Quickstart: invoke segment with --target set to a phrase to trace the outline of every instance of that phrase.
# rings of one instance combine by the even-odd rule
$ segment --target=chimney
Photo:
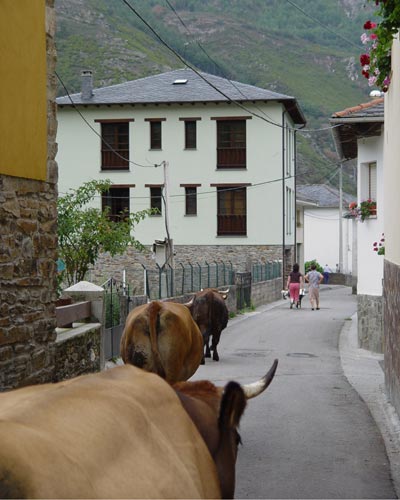
[[[81,74],[81,96],[82,100],[89,100],[92,98],[93,94],[93,84],[92,71],[88,70],[83,70]]]

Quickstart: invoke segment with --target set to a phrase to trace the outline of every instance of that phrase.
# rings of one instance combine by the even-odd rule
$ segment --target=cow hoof
[[[200,363],[202,365],[206,364],[205,363],[205,361],[204,357],[203,357]]]
[[[214,353],[213,358],[214,361],[219,361],[219,355],[216,353]]]
[[[205,355],[206,358],[211,358],[211,353],[210,352],[206,352]]]

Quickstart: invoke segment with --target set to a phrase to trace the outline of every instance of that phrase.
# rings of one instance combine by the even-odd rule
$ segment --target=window
[[[197,215],[197,188],[195,187],[185,187],[185,214],[188,215]]]
[[[197,139],[196,134],[197,126],[196,121],[185,121],[185,149],[196,149],[197,145]]]
[[[217,121],[217,168],[246,168],[246,119],[221,119],[215,118]]]
[[[160,186],[149,186],[150,188],[150,208],[153,209],[158,209],[159,213],[155,214],[156,215],[161,215],[162,213],[162,187]]]
[[[130,210],[129,195],[129,187],[111,187],[107,193],[102,196],[102,208],[103,212],[107,207],[109,211],[109,218],[115,222],[126,219],[128,215]]]
[[[367,181],[368,189],[367,198],[371,199],[376,201],[377,191],[377,169],[376,162],[373,162],[368,164],[368,183]]]
[[[369,199],[377,201],[377,162],[371,162],[362,164],[360,170],[360,202]]]
[[[129,170],[129,120],[122,122],[101,122],[101,170]]]
[[[217,187],[217,235],[247,235],[246,205],[246,187],[225,186],[221,187]]]
[[[162,122],[166,120],[165,118],[147,118],[144,120],[150,123],[150,150],[162,150]]]

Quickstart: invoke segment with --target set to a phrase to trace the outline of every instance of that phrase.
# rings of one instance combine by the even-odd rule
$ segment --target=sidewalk
[[[400,498],[400,420],[393,406],[388,400],[384,388],[383,355],[358,348],[357,331],[357,313],[355,313],[350,320],[346,321],[340,335],[339,348],[342,366],[345,376],[367,405],[382,435],[390,464],[393,483],[398,497]]]

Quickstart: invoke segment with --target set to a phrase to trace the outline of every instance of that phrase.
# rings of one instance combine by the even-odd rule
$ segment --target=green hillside
[[[96,88],[182,67],[182,63],[157,37],[145,24],[144,19],[165,42],[191,65],[201,70],[296,97],[307,119],[306,130],[299,139],[299,169],[301,182],[321,182],[329,177],[335,186],[338,176],[334,175],[336,159],[330,130],[311,131],[329,126],[329,117],[333,112],[369,100],[369,89],[364,78],[360,77],[358,59],[362,49],[360,38],[364,21],[372,16],[373,2],[366,7],[363,0],[244,0],[128,0],[142,20],[121,0],[56,0],[58,65],[57,71],[71,93],[80,91],[80,74],[82,69],[93,69]],[[349,164],[344,173],[345,190],[355,192],[354,168]],[[58,95],[66,94],[61,87]]]

